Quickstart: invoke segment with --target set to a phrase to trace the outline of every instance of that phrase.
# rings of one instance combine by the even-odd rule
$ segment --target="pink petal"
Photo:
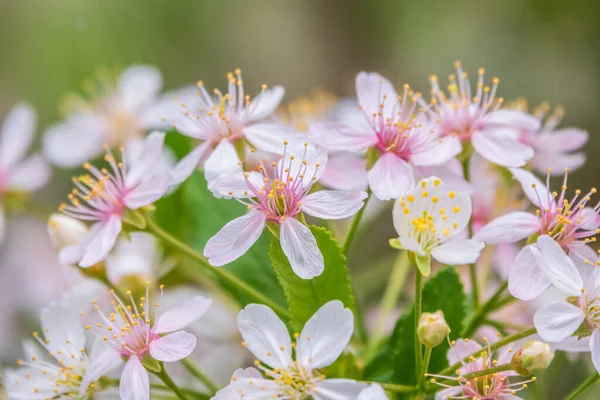
[[[50,177],[51,171],[48,165],[41,155],[42,154],[36,154],[31,156],[24,161],[16,165],[11,174],[7,186],[12,189],[20,190],[28,192],[37,190],[44,186],[48,181]]]
[[[527,161],[533,157],[534,153],[532,148],[519,142],[512,131],[501,128],[476,132],[472,138],[472,143],[476,151],[486,159],[496,164],[507,167],[519,167],[525,165]]]
[[[171,333],[158,339],[151,341],[149,345],[149,352],[152,357],[157,360],[167,362],[174,362],[185,358],[190,355],[196,346],[196,336],[184,331],[178,331],[180,332]]]
[[[181,183],[187,179],[194,171],[197,167],[209,146],[211,142],[205,141],[189,153],[179,161],[171,171],[172,180],[171,181],[171,185],[176,185]]]
[[[216,234],[208,241],[204,249],[204,255],[213,266],[219,266],[227,264],[237,259],[246,253],[251,246],[258,240],[265,226],[266,218],[262,212],[251,212],[246,215],[235,219],[227,224]]]
[[[327,188],[338,190],[365,190],[368,185],[368,177],[366,167],[366,160],[357,156],[349,154],[337,154],[329,157],[328,162],[320,179],[320,183]]]
[[[536,152],[541,150],[547,152],[565,153],[568,152],[578,150],[586,144],[589,138],[588,132],[584,130],[575,128],[567,128],[550,132],[544,132],[540,133],[535,136],[535,142]]]
[[[282,154],[284,146],[284,141],[292,142],[292,141],[297,140],[298,132],[288,127],[271,123],[266,123],[262,124],[258,124],[245,127],[243,133],[247,140],[257,149],[277,154]]]
[[[540,221],[538,217],[530,213],[524,212],[514,212],[495,219],[483,227],[474,237],[475,240],[482,241],[490,244],[509,243],[513,243],[528,237],[540,231],[541,227]]]
[[[327,152],[324,148],[316,147],[312,145],[307,146],[297,144],[288,146],[286,153],[286,157],[280,159],[277,165],[278,169],[289,169],[289,176],[293,177],[302,174],[304,187],[312,184],[315,180],[319,180],[325,169],[328,161],[328,156]]]
[[[119,387],[119,392],[122,400],[149,400],[149,378],[148,373],[140,361],[135,355],[129,358],[121,375],[121,379]]]
[[[149,105],[157,95],[161,89],[163,84],[161,74],[156,68],[148,66],[136,65],[128,68],[123,72],[119,79],[118,85],[118,89],[122,99],[124,108],[130,112],[139,111],[141,107]]]
[[[240,161],[234,146],[229,140],[223,139],[217,146],[212,153],[204,163],[204,168],[206,180],[210,182],[220,176],[230,173],[240,171],[240,167],[238,163]]]
[[[372,130],[366,131],[357,130],[356,127],[340,122],[316,122],[310,125],[310,137],[319,145],[331,151],[340,151],[359,152],[367,149],[377,143],[377,138]]]
[[[581,296],[581,291],[584,286],[582,279],[573,262],[567,255],[556,241],[547,235],[542,235],[537,240],[537,246],[531,248],[531,249],[539,267],[553,285],[563,293],[569,296]]]
[[[98,233],[94,236],[86,246],[83,257],[79,263],[80,266],[85,267],[89,267],[103,260],[107,254],[113,247],[122,228],[122,224],[120,218],[117,216],[111,216],[106,223],[99,223],[100,229]]]
[[[164,140],[165,134],[161,132],[156,131],[147,136],[143,143],[143,148],[140,150],[136,150],[133,143],[128,145],[125,151],[125,157],[130,157],[127,159],[128,167],[125,179],[125,184],[128,188],[132,188],[138,185],[156,166],[163,154]],[[131,156],[135,153],[134,157]]]
[[[448,350],[447,357],[449,364],[454,364],[465,358],[470,355],[482,349],[482,348],[477,342],[472,340],[466,341],[464,339],[460,339],[456,341],[455,346]]]
[[[325,219],[341,219],[351,217],[363,207],[364,201],[368,196],[366,192],[361,192],[326,190],[323,190],[311,194],[302,199],[302,203],[301,207],[304,212],[315,217]]]
[[[254,355],[258,359],[267,365],[273,368],[286,368],[292,364],[292,344],[289,333],[285,325],[270,308],[263,305],[255,304],[251,304],[247,306],[238,314],[237,323],[239,330],[248,348]]]
[[[443,243],[432,250],[431,255],[440,263],[450,265],[458,265],[475,263],[479,257],[481,252],[485,246],[483,243],[475,240],[469,240],[465,239],[463,240],[459,240]]]
[[[4,168],[10,167],[23,158],[31,144],[34,134],[37,117],[33,108],[27,104],[24,103],[14,106],[5,118],[0,131],[0,166]]]
[[[345,308],[341,301],[336,300],[328,302],[324,305],[307,321],[297,342],[296,349],[296,361],[309,369],[317,369],[326,367],[332,364],[342,353],[347,346],[350,339],[353,333],[354,325],[354,318],[352,313],[349,309]]]
[[[287,257],[294,272],[302,279],[310,279],[321,274],[324,268],[324,260],[322,254],[310,229],[294,218],[287,217],[280,226],[280,241],[282,249]]]
[[[358,102],[368,119],[372,120],[372,115],[382,112],[384,119],[390,117],[398,101],[398,96],[392,84],[387,79],[376,73],[359,72],[356,77],[356,90]],[[384,104],[384,108],[380,108],[380,104]]]
[[[210,298],[199,296],[195,296],[187,301],[177,308],[169,309],[160,316],[154,328],[154,331],[159,334],[176,331],[185,327],[200,318],[209,308],[212,302]]]
[[[530,172],[522,169],[512,168],[510,170],[514,178],[518,180],[525,194],[533,204],[542,209],[549,209],[553,208],[553,197],[544,183],[543,183],[534,175]]]
[[[386,201],[397,197],[403,192],[413,188],[414,184],[414,173],[412,168],[406,161],[392,153],[384,153],[368,173],[369,185],[375,196],[381,200]]]
[[[519,252],[509,273],[509,291],[515,297],[521,300],[527,301],[535,299],[545,290],[550,286],[550,282],[538,265],[533,254],[531,245],[525,247]]]
[[[553,302],[537,311],[534,317],[534,324],[537,329],[538,333],[543,340],[550,342],[559,342],[564,340],[571,336],[579,327],[583,322],[585,318],[585,314],[583,310],[569,303],[568,302]]]
[[[241,171],[234,172],[219,176],[219,178],[209,182],[208,187],[215,197],[222,198],[220,197],[229,198],[233,197],[238,198],[244,198],[255,197],[255,193],[251,190],[250,185],[256,189],[260,190],[264,184],[264,179],[261,174],[255,171],[252,171],[245,173]],[[244,177],[246,173],[248,176]]]
[[[248,121],[257,121],[267,117],[272,114],[279,105],[284,95],[285,91],[282,86],[275,86],[261,92],[261,93],[252,99],[248,114]]]
[[[565,168],[569,168],[572,172],[584,165],[587,158],[584,152],[571,154],[565,153],[552,152],[536,151],[536,153],[532,160],[532,165],[536,171],[542,174],[548,173],[548,169],[552,169],[551,176],[563,176]]]
[[[517,110],[501,109],[486,115],[485,124],[505,126],[511,128],[517,128],[521,130],[537,132],[542,127],[539,119],[527,113]]]
[[[127,207],[134,210],[153,203],[165,195],[169,189],[171,181],[171,177],[169,173],[164,172],[156,175],[149,176],[142,181],[125,196],[123,200]]]
[[[432,146],[425,151],[413,154],[410,157],[410,161],[416,166],[427,166],[444,164],[459,154],[462,150],[461,140],[456,137],[448,136],[447,137],[434,141]]]

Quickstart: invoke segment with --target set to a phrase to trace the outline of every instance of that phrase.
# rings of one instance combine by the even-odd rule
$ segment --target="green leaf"
[[[331,365],[321,370],[322,373],[328,378],[341,378],[358,380],[362,380],[362,369],[355,355],[349,352],[345,352]]]
[[[289,262],[282,249],[278,240],[272,238],[270,256],[274,270],[282,287],[289,306],[292,317],[291,324],[294,329],[299,332],[307,320],[323,305],[332,300],[339,300],[356,315],[355,299],[351,288],[346,261],[341,248],[332,237],[330,232],[321,227],[309,226],[323,255],[325,268],[322,274],[310,280],[301,279],[292,270]]]
[[[368,364],[365,371],[365,378],[369,380],[376,380],[409,385],[416,384],[414,345],[414,306],[410,312],[404,315],[399,319],[389,340],[380,350],[378,354]],[[446,267],[436,274],[425,283],[423,290],[423,312],[434,312],[441,309],[444,313],[445,318],[451,330],[450,336],[451,340],[457,339],[462,329],[466,314],[465,307],[467,298],[457,272],[453,267]],[[445,341],[433,349],[429,368],[429,372],[438,372],[448,365],[446,355],[450,345]]]
[[[424,255],[415,254],[415,264],[422,275],[426,277],[430,275],[431,269],[431,254],[427,253]]]

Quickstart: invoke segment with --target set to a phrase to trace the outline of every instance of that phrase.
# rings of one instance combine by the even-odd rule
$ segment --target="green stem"
[[[379,314],[365,352],[364,358],[368,360],[376,350],[384,335],[384,328],[387,321],[394,309],[396,305],[403,288],[410,266],[407,251],[402,251],[398,256],[393,266],[391,274],[388,279],[387,285],[380,305]]]
[[[397,384],[385,383],[373,382],[380,385],[387,391],[398,393],[410,393],[417,392],[418,388],[414,386],[399,385]]]
[[[464,379],[469,380],[479,377],[491,375],[499,372],[508,371],[513,369],[513,367],[511,363],[505,363],[507,364],[502,364],[494,367],[477,371],[463,376]]]
[[[220,389],[207,375],[203,373],[195,363],[189,359],[184,359],[180,361],[190,374],[191,374],[204,384],[205,387],[209,390],[211,395],[213,395]]]
[[[177,397],[182,400],[188,400],[186,394],[175,384],[166,371],[161,363],[161,372],[153,372],[153,374],[157,376],[168,388],[172,390]]]
[[[501,285],[488,301],[480,307],[470,319],[463,330],[460,336],[463,337],[468,337],[473,334],[487,316],[494,308],[495,304],[508,286],[508,282],[506,282]]]
[[[425,392],[426,376],[432,352],[433,347],[426,346],[425,351],[423,366],[419,378],[418,377],[420,390],[422,392]]]
[[[583,393],[591,386],[595,383],[600,379],[600,374],[596,373],[595,374],[583,382],[583,383],[570,393],[566,400],[574,400],[580,396]]]
[[[372,195],[369,187],[366,191],[369,196],[365,199],[363,207],[359,210],[353,219],[349,229],[346,235],[345,241],[343,247],[343,254],[347,255],[353,240],[357,232],[360,222],[367,207],[368,202]]]
[[[283,319],[290,319],[289,312],[284,308],[257,290],[223,268],[215,267],[211,266],[208,261],[204,256],[181,241],[168,233],[161,228],[148,217],[146,219],[147,225],[147,229],[154,234],[173,247],[178,249],[184,254],[197,262],[205,272],[215,275],[239,291],[244,293],[257,302],[268,306]],[[192,271],[188,270],[189,274],[197,274],[196,270]]]
[[[415,361],[416,369],[415,367],[416,374],[419,374],[422,369],[422,346],[419,340],[418,335],[418,326],[420,318],[422,311],[422,289],[423,279],[422,275],[419,270],[415,266],[415,298],[414,333]]]
[[[212,396],[202,393],[192,389],[184,388],[180,388],[181,391],[185,394],[197,400],[209,400]],[[167,391],[171,391],[171,389],[165,386],[158,384],[152,384],[151,382],[150,387],[152,389]],[[117,380],[116,386],[118,386],[119,382]]]

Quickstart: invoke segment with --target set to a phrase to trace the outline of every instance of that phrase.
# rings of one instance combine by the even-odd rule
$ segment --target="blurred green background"
[[[567,2],[555,0],[455,1],[351,1],[337,0],[259,1],[61,0],[2,0],[0,6],[0,113],[3,117],[15,102],[23,99],[32,103],[40,114],[40,133],[51,123],[59,120],[57,104],[64,95],[75,90],[101,66],[126,66],[133,63],[153,64],[163,72],[167,90],[202,79],[208,87],[225,86],[225,73],[239,67],[243,70],[245,84],[252,94],[264,83],[285,85],[287,101],[318,87],[343,95],[353,95],[354,75],[361,70],[378,71],[397,84],[408,82],[417,90],[428,92],[428,76],[433,73],[444,77],[452,71],[454,59],[461,59],[466,70],[473,75],[479,66],[486,67],[489,75],[502,78],[498,94],[508,99],[523,95],[534,105],[542,101],[566,107],[566,115],[562,126],[577,126],[589,131],[591,138],[585,149],[591,162],[571,177],[572,185],[585,188],[599,184],[594,156],[600,148],[598,111],[600,107],[600,40],[600,1]],[[560,399],[567,389],[584,379],[581,368],[553,371],[552,385],[538,385],[541,399]],[[65,179],[55,179],[44,195],[57,204],[71,183]],[[374,237],[389,237],[390,228],[388,222],[368,226]],[[388,246],[383,244],[361,252],[355,264]]]

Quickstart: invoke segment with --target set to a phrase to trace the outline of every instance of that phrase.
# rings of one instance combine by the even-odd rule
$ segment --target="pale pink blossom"
[[[7,198],[13,194],[23,192],[31,192],[39,189],[46,184],[50,176],[50,169],[40,154],[34,154],[26,158],[26,154],[34,138],[37,117],[32,107],[27,104],[17,104],[7,115],[0,129],[0,242],[5,232],[5,209]]]
[[[372,384],[367,388],[362,390],[358,396],[357,400],[389,400],[384,390],[380,385],[376,384]]]
[[[113,369],[124,359],[125,363],[121,376],[119,389],[122,400],[139,400],[149,399],[149,375],[142,363],[145,356],[161,362],[174,362],[185,358],[191,354],[197,344],[195,336],[183,330],[187,326],[202,316],[211,305],[211,299],[199,296],[191,297],[179,307],[167,310],[163,314],[159,312],[160,304],[151,302],[148,286],[145,295],[136,301],[128,291],[129,300],[124,301],[111,290],[114,299],[112,302],[113,310],[107,314],[102,311],[98,305],[93,308],[100,316],[101,323],[91,323],[85,327],[94,333],[98,339],[106,344],[104,351],[99,351],[97,357],[92,357],[90,366],[81,382],[80,395],[84,394],[90,384]]]
[[[359,394],[368,385],[348,379],[327,379],[322,373],[322,369],[332,364],[344,351],[353,333],[354,319],[352,312],[337,300],[326,303],[308,320],[300,334],[295,336],[294,344],[285,325],[269,307],[252,303],[238,314],[238,327],[244,339],[243,345],[249,349],[257,359],[256,365],[258,369],[250,368],[235,371],[230,384],[217,393],[213,400],[232,400],[236,399],[255,400],[270,398],[299,398],[352,400],[357,398]]]
[[[266,120],[277,108],[284,94],[284,87],[278,86],[269,89],[263,84],[261,93],[252,99],[245,94],[240,69],[234,73],[228,73],[228,91],[224,94],[214,88],[214,97],[206,90],[202,82],[198,82],[197,96],[181,103],[180,115],[170,121],[173,127],[183,134],[198,140],[200,144],[178,163],[175,169],[175,178],[182,176],[181,180],[188,176],[205,157],[203,166],[207,180],[211,181],[221,175],[238,170],[239,152],[249,153],[248,142],[257,150],[280,154],[281,148],[279,143],[293,135],[295,131],[280,124]]]
[[[488,160],[499,165],[509,167],[521,167],[534,156],[534,150],[529,146],[522,143],[519,139],[520,132],[524,130],[537,131],[540,127],[539,120],[528,114],[517,110],[499,109],[503,102],[503,98],[496,98],[496,92],[499,81],[498,77],[494,79],[491,87],[484,84],[484,68],[479,69],[475,93],[472,93],[467,73],[463,71],[460,62],[456,62],[456,75],[451,75],[447,94],[441,90],[436,75],[430,78],[432,90],[432,106],[425,109],[431,119],[439,121],[439,135],[444,138],[451,137],[462,142],[463,148],[472,146],[474,150]],[[421,105],[426,106],[425,102],[421,99]]]
[[[315,239],[308,227],[297,218],[304,213],[323,219],[339,219],[351,217],[363,206],[367,193],[359,191],[345,191],[323,190],[308,194],[320,177],[327,163],[327,152],[306,144],[304,146],[288,148],[286,144],[283,156],[279,162],[266,167],[261,165],[258,172],[240,172],[224,175],[208,186],[217,196],[232,197],[247,206],[249,212],[225,225],[219,232],[208,241],[204,250],[204,254],[212,265],[219,266],[227,264],[242,256],[259,238],[267,223],[273,223],[279,225],[279,236],[282,248],[296,274],[303,279],[308,279],[321,274],[324,268],[324,261]]]
[[[596,239],[592,238],[600,226],[600,203],[594,207],[587,207],[587,203],[591,200],[590,196],[596,192],[594,188],[584,195],[579,189],[571,199],[566,198],[567,182],[567,173],[566,171],[560,194],[549,190],[549,174],[545,185],[530,172],[520,169],[511,169],[512,174],[520,183],[526,196],[538,208],[535,213],[518,211],[507,214],[492,221],[484,227],[475,235],[475,239],[491,244],[512,243],[536,235],[548,235],[570,254],[589,259],[589,254],[594,252],[586,244]],[[536,244],[530,244],[521,249],[509,273],[509,290],[516,297],[522,300],[536,299],[551,283],[541,271],[530,249]]]
[[[442,165],[460,153],[460,142],[454,135],[443,138],[439,135],[436,122],[423,117],[420,113],[415,116],[419,95],[410,90],[409,86],[405,84],[403,95],[399,96],[390,82],[378,74],[362,72],[356,76],[356,88],[358,104],[367,123],[319,122],[312,124],[310,130],[311,136],[316,143],[331,151],[352,151],[360,153],[369,151],[368,157],[377,159],[368,172],[369,187],[380,200],[389,200],[398,196],[404,191],[414,186],[414,172],[412,166],[429,166]]]
[[[471,200],[468,195],[451,190],[438,177],[431,177],[421,181],[413,188],[397,199],[393,211],[393,222],[397,233],[400,247],[421,256],[431,256],[441,263],[452,265],[475,263],[484,246],[481,242],[469,239],[461,239],[456,237],[467,227],[471,214]]]
[[[581,260],[575,262],[567,256],[559,244],[547,235],[543,235],[538,238],[537,243],[531,250],[543,273],[552,285],[559,289],[565,297],[565,301],[556,301],[549,304],[537,311],[534,317],[534,323],[539,335],[548,342],[562,342],[575,335],[578,342],[586,343],[583,339],[587,339],[594,367],[600,372],[600,315],[598,311],[600,306],[600,275],[599,270],[600,262],[596,261],[595,265]]]
[[[59,210],[69,216],[85,221],[94,221],[88,232],[78,244],[63,248],[59,255],[62,264],[77,264],[83,267],[88,267],[102,261],[115,244],[128,212],[151,204],[166,194],[172,182],[169,172],[161,168],[156,169],[156,164],[162,156],[164,133],[154,132],[145,139],[143,152],[137,157],[129,157],[127,149],[122,149],[122,160],[118,161],[109,149],[104,159],[110,166],[111,170],[97,168],[87,163],[84,166],[90,173],[72,179],[76,187],[69,195],[70,205],[62,204]]]

